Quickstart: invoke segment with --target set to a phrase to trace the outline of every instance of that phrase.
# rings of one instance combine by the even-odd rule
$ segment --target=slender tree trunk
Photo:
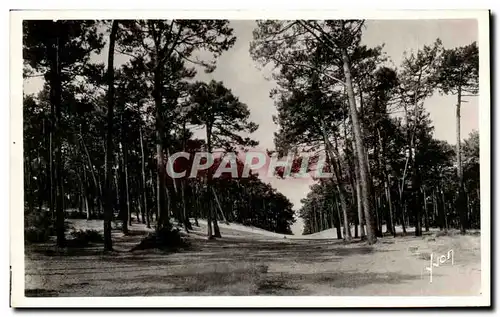
[[[419,173],[418,168],[414,162],[414,168],[412,179],[412,185],[414,186],[413,191],[415,196],[413,200],[413,208],[415,219],[415,236],[421,236],[422,234],[421,221],[421,201],[422,201],[420,193],[421,192],[420,185],[420,177]]]
[[[119,144],[119,156],[120,154],[119,163],[119,191],[120,193],[119,198],[120,214],[120,218],[122,221],[122,231],[124,234],[128,234],[128,218],[127,201],[126,184],[125,169],[123,155],[123,146],[121,142]]]
[[[163,150],[163,131],[162,108],[162,95],[161,90],[163,89],[161,71],[158,61],[156,61],[157,64],[155,69],[154,88],[154,96],[156,112],[156,128],[157,172],[157,208],[159,216],[159,220],[157,224],[158,229],[169,226],[169,217],[168,210],[165,206],[165,195],[166,191],[165,180],[166,173],[165,172],[165,168]]]
[[[65,181],[61,180],[61,186],[60,184],[61,196],[62,196],[61,199],[62,209],[64,213],[66,209],[65,199],[64,182]]]
[[[337,216],[335,216],[335,203],[332,199],[331,211],[332,213],[331,218],[332,216],[332,221],[334,221],[334,223],[335,224],[331,225],[336,227],[337,236],[337,239],[342,239],[341,226],[341,221],[339,217],[340,216],[337,212]],[[335,221],[336,218],[338,218],[338,221]]]
[[[82,131],[81,124],[80,126],[80,141],[86,157],[87,157],[88,166],[91,173],[93,182],[94,182],[95,194],[99,201],[99,203],[102,207],[102,189],[100,183],[100,182],[97,177],[98,177],[98,173],[95,172],[95,168],[93,163],[92,162],[90,154],[87,147],[86,146],[84,138]]]
[[[146,215],[146,220],[147,228],[151,228],[150,219],[150,213],[147,206],[147,186],[145,172],[145,164],[144,143],[143,138],[142,129],[143,128],[139,127],[140,136],[141,156],[141,172],[143,188],[141,197],[142,199],[143,207],[143,211]],[[143,224],[144,222],[144,213],[143,215]]]
[[[55,189],[56,183],[55,185],[54,160],[53,156],[54,148],[54,133],[55,127],[54,129],[55,111],[55,104],[51,101],[51,123],[49,137],[49,192],[50,190],[49,199],[49,215],[52,221],[54,220],[55,212]]]
[[[317,222],[316,215],[313,203],[311,206],[312,210],[311,209],[312,217],[312,222],[311,231],[312,233],[316,233],[318,231],[317,228]]]
[[[213,209],[212,211],[213,219],[214,233],[214,237],[221,238],[221,236],[220,229],[218,225],[217,216],[216,211],[215,213]],[[212,202],[212,208],[215,209],[215,207]]]
[[[209,240],[214,239],[212,228],[212,203],[209,199],[207,202],[208,203],[207,218],[207,237]]]
[[[405,219],[406,215],[405,214],[405,210],[406,206],[404,201],[403,200],[403,195],[401,191],[400,192],[399,208],[401,209],[399,214],[401,222],[402,227],[403,235],[406,235],[407,231],[406,230],[406,224]]]
[[[128,170],[128,162],[127,153],[128,149],[127,148],[126,143],[123,143],[123,150],[122,148],[123,154],[123,163],[124,169],[125,183],[126,199],[127,213],[127,217],[129,224],[129,226],[132,225],[131,218],[130,200]]]
[[[395,238],[396,234],[393,213],[392,205],[391,192],[390,188],[388,185],[388,181],[389,180],[385,179],[384,184],[386,197],[388,206],[389,216],[389,221],[387,225],[388,229],[387,231],[391,233]]]
[[[384,183],[385,193],[388,205],[389,221],[387,225],[387,231],[391,233],[394,236],[396,236],[392,206],[391,192],[390,185],[389,187],[390,181],[389,172],[387,168],[386,153],[386,145],[385,140],[383,140],[379,129],[377,128],[379,143],[381,154],[380,156],[382,168],[384,176]]]
[[[381,218],[379,214],[380,209],[379,206],[379,202],[378,197],[375,197],[375,202],[374,204],[376,225],[376,236],[379,237],[382,230],[382,224]]]
[[[448,227],[447,229],[446,210],[446,201],[444,193],[444,189],[442,185],[440,190],[441,196],[441,204],[438,205],[440,213],[440,227],[442,227],[442,231],[443,230],[447,231]]]
[[[436,223],[436,219],[438,219],[438,223],[439,221],[439,215],[437,197],[436,192],[436,188],[433,188],[432,194],[433,210],[433,220],[432,222],[435,227]],[[439,226],[441,231],[442,229],[441,224],[439,222]]]
[[[425,190],[423,190],[424,205],[425,219],[425,231],[428,232],[429,232],[429,220],[428,211],[427,202],[427,198]]]
[[[354,223],[354,232],[355,230],[354,236],[355,238],[359,238],[358,227],[358,222],[357,218],[355,218]]]
[[[107,125],[106,146],[105,169],[105,188],[104,211],[104,249],[110,252],[113,248],[112,246],[111,229],[111,222],[113,217],[112,172],[112,163],[114,154],[113,143],[113,123],[114,91],[114,51],[116,36],[118,28],[118,21],[114,20],[112,24],[108,56],[108,69],[107,73],[108,89],[108,96]]]
[[[220,232],[221,231],[217,232],[218,226],[215,225],[216,219],[214,219],[214,234],[212,234],[212,226],[213,204],[212,200],[210,197],[210,191],[212,181],[212,177],[210,169],[207,172],[207,176],[206,183],[207,187],[204,196],[209,205],[207,219],[207,233],[208,239],[212,239],[217,237],[217,233],[220,237]],[[206,124],[207,146],[207,150],[209,154],[212,152],[211,143],[211,128],[210,124]]]
[[[339,222],[338,221],[339,228],[340,230],[341,222],[342,222],[341,209],[339,200],[337,198],[336,203],[337,211],[337,215]],[[348,233],[344,232],[343,236],[341,233],[341,239],[344,239],[346,234]]]
[[[89,220],[91,219],[91,213],[90,213],[88,208],[88,204],[86,200],[87,193],[86,192],[86,181],[85,184],[82,178],[78,173],[77,175],[80,185],[80,208],[79,212],[82,213],[85,208],[86,215],[86,219]],[[83,165],[82,167],[85,172],[85,168]],[[84,178],[85,180],[85,175]]]
[[[62,183],[62,155],[61,151],[62,137],[60,129],[61,120],[62,84],[61,85],[60,64],[59,57],[62,43],[60,43],[60,21],[53,21],[53,36],[54,44],[49,48],[50,60],[50,93],[54,140],[54,151],[55,156],[54,169],[55,205],[56,227],[57,247],[65,247],[66,243],[65,237]]]
[[[87,220],[91,219],[93,215],[92,216],[92,211],[89,207],[89,198],[88,181],[87,173],[86,171],[85,164],[82,164],[83,176],[83,185],[85,201],[87,217]]]
[[[353,138],[352,143],[354,162],[354,169],[356,198],[357,206],[358,220],[360,227],[360,234],[362,240],[366,239],[366,236],[364,222],[363,205],[361,191],[360,177],[359,168],[359,163],[357,162],[356,153],[357,152],[356,148],[356,144]]]
[[[154,214],[155,219],[156,223],[158,223],[159,214],[159,210],[157,209],[158,205],[158,204],[155,200],[155,196],[157,195],[154,195],[155,191],[155,188],[153,174],[152,169],[149,169],[149,176],[152,186],[152,193],[153,193],[152,197],[152,201],[155,206],[156,204],[156,209],[155,207],[154,212],[151,216]],[[159,225],[155,225],[157,226]]]
[[[183,179],[181,179],[181,192],[182,208],[184,224],[185,229],[188,233],[188,230],[192,230],[193,229],[189,219],[189,216],[187,212],[185,196],[185,180]]]
[[[456,109],[456,132],[457,140],[456,138],[457,166],[457,173],[459,181],[459,189],[456,202],[456,207],[459,214],[460,222],[460,230],[461,234],[466,234],[467,224],[466,205],[465,192],[463,174],[461,156],[461,144],[460,117],[462,90],[461,86],[459,86],[458,93]],[[461,72],[460,75],[461,78]]]
[[[373,200],[371,198],[370,180],[371,176],[369,170],[363,139],[363,137],[356,107],[356,103],[353,88],[349,59],[346,48],[342,48],[341,51],[343,63],[343,67],[346,84],[347,94],[348,92],[349,107],[351,118],[354,129],[354,135],[356,144],[357,156],[359,162],[361,186],[364,210],[367,227],[367,239],[370,244],[376,243],[377,239],[376,234],[376,220],[373,214],[374,212]]]
[[[199,227],[198,218],[198,214],[200,209],[200,204],[199,200],[200,198],[200,194],[199,190],[198,183],[194,183],[193,186],[194,193],[195,197],[195,209],[193,213],[194,220],[195,222],[195,226]]]

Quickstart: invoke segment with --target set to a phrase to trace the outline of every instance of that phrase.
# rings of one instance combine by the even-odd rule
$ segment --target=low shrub
[[[66,247],[71,248],[83,248],[87,247],[92,243],[103,243],[103,237],[99,231],[89,229],[87,230],[75,230],[71,232],[72,239],[68,239],[66,242]]]
[[[50,228],[36,228],[32,227],[24,230],[24,239],[26,243],[42,243],[48,241],[50,238],[51,232]]]
[[[95,230],[76,230],[72,232],[71,233],[71,234],[74,238],[74,240],[79,240],[83,242],[92,243],[102,243],[103,241],[103,237],[99,231]]]
[[[155,231],[144,238],[138,245],[134,247],[131,251],[140,250],[153,249],[157,249],[175,251],[181,249],[186,248],[190,245],[182,237],[179,229],[170,227],[166,227]]]

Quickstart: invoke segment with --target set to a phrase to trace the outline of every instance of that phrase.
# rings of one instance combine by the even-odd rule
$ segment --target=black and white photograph
[[[11,274],[13,307],[129,307],[301,307],[489,306],[491,293],[490,252],[490,94],[489,11],[454,11],[341,13],[330,12],[274,14],[235,12],[145,12],[11,11]]]

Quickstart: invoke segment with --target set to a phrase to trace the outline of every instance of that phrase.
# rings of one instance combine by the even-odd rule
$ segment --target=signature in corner
[[[426,266],[424,270],[429,271],[430,277],[430,283],[432,283],[432,277],[433,267],[438,267],[442,264],[448,262],[451,258],[451,262],[453,266],[454,264],[454,251],[450,249],[447,253],[447,254],[436,257],[436,259],[434,262],[434,255],[432,252],[430,255],[430,262],[429,267]]]

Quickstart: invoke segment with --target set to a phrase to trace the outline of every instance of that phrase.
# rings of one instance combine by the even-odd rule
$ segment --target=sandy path
[[[238,230],[239,226],[220,226],[224,238],[208,242],[204,237],[205,228],[202,224],[189,236],[193,246],[192,250],[169,254],[154,250],[126,252],[142,238],[144,225],[134,225],[131,229],[139,234],[125,237],[119,232],[113,232],[116,248],[121,251],[110,254],[102,254],[102,244],[86,250],[75,250],[65,256],[53,254],[53,247],[40,245],[27,247],[26,256],[26,280],[27,296],[137,296],[160,295],[399,295],[477,295],[480,291],[480,267],[479,236],[440,237],[435,239],[410,237],[383,238],[373,247],[357,241],[347,245],[340,241],[326,238],[312,239],[285,238],[281,235],[270,233],[263,235],[256,230],[252,232]],[[424,267],[429,265],[428,255],[432,252],[436,255],[446,254],[449,249],[454,249],[454,266],[448,263],[433,269],[433,282],[429,283],[429,274],[424,272]],[[100,228],[100,223],[83,221],[77,225]]]

